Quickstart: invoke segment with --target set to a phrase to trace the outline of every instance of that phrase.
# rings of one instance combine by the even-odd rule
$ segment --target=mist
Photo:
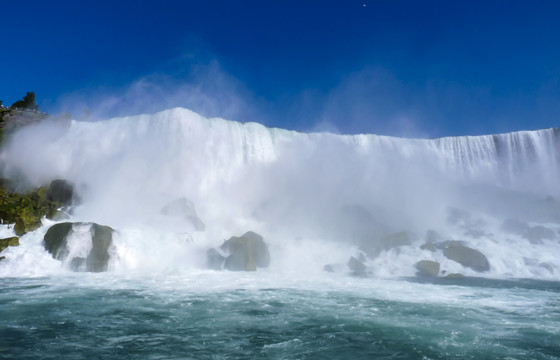
[[[341,261],[365,247],[364,242],[393,233],[406,232],[413,246],[421,246],[430,230],[449,238],[469,239],[480,247],[486,246],[479,234],[485,232],[496,241],[505,241],[488,233],[496,230],[503,221],[511,217],[532,222],[557,222],[559,192],[556,181],[559,169],[557,130],[547,130],[478,137],[443,138],[435,140],[407,139],[374,135],[338,135],[327,133],[305,133],[269,128],[257,123],[241,123],[219,118],[208,118],[184,108],[176,108],[149,115],[130,116],[98,121],[62,121],[53,119],[25,127],[14,133],[0,154],[4,176],[27,181],[31,186],[40,186],[60,177],[74,184],[81,200],[72,209],[72,220],[106,224],[126,232],[132,229],[147,229],[144,234],[184,234],[200,248],[215,246],[232,235],[254,230],[264,235],[278,254],[277,265],[290,266],[289,256],[304,243],[310,250],[295,262],[303,264],[311,262],[319,271],[328,259],[314,258],[331,246],[343,248],[332,251],[330,261]],[[180,198],[191,200],[206,230],[200,231],[184,220],[164,216],[162,208]],[[390,257],[395,256],[391,244],[367,244],[378,249],[368,254],[374,257],[380,250]],[[193,263],[201,264],[201,256],[193,256]],[[413,247],[405,253],[411,255],[418,251]],[[459,220],[449,221],[460,214]]]
[[[235,235],[255,230],[264,236],[276,254],[276,268],[285,269],[296,263],[319,271],[328,263],[344,263],[350,257],[365,252],[385,274],[409,274],[415,260],[429,255],[418,248],[436,232],[441,239],[466,241],[483,250],[497,242],[503,246],[512,240],[510,234],[501,233],[500,224],[509,219],[558,227],[560,161],[557,129],[481,136],[465,136],[430,139],[444,130],[430,120],[445,117],[449,107],[466,107],[471,100],[460,86],[445,84],[407,84],[382,67],[367,67],[341,77],[328,92],[309,88],[274,101],[251,91],[216,61],[198,62],[189,57],[174,64],[175,72],[163,69],[120,88],[90,90],[66,95],[59,101],[60,112],[71,112],[74,116],[57,116],[22,128],[11,135],[0,152],[2,176],[17,180],[21,190],[44,185],[57,178],[73,183],[80,199],[71,208],[72,221],[94,222],[115,227],[142,244],[142,258],[147,261],[152,237],[170,242],[161,255],[172,257],[175,248],[185,246],[178,238],[191,240],[199,253],[189,255],[193,265],[204,267],[204,251]],[[181,198],[193,203],[197,215],[205,225],[204,231],[185,220],[166,216],[161,210]],[[140,256],[131,238],[123,234],[121,256],[129,250]],[[406,244],[390,244],[381,239],[406,232]],[[512,259],[524,259],[524,238],[514,235],[520,250]],[[490,250],[500,260],[502,255]],[[306,254],[297,253],[304,247]]]

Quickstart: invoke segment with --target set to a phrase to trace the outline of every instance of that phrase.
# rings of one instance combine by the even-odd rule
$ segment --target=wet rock
[[[73,257],[70,263],[70,268],[72,271],[81,272],[86,271],[86,258],[80,257]]]
[[[182,197],[166,205],[161,209],[161,213],[165,215],[176,216],[182,217],[188,221],[192,224],[196,231],[202,231],[205,229],[205,225],[198,216],[194,204],[189,200],[184,197]]]
[[[0,261],[4,260],[7,258],[4,256],[0,256]]]
[[[522,237],[529,240],[532,244],[541,244],[543,239],[553,239],[557,236],[554,231],[544,226],[538,225],[537,226],[533,226],[528,229],[523,233]]]
[[[353,276],[362,276],[366,275],[366,271],[367,269],[365,264],[353,256],[351,256],[347,264],[348,267],[351,271]]]
[[[67,222],[53,225],[47,232],[44,237],[44,247],[56,260],[67,261],[67,257],[69,256],[68,239],[74,232],[74,226],[89,226],[90,237],[86,241],[91,241],[91,248],[85,258],[76,256],[69,260],[70,268],[75,271],[102,272],[107,270],[110,257],[109,250],[112,244],[112,237],[114,230],[108,226],[104,226],[94,223],[71,223]]]
[[[444,243],[443,255],[449,259],[457,262],[466,267],[468,267],[478,272],[482,272],[490,270],[490,266],[486,256],[479,251],[471,248],[464,245],[458,241],[448,241]]]
[[[68,220],[72,217],[66,212],[62,210],[54,209],[52,209],[45,215],[47,219],[54,221]]]
[[[258,268],[263,268],[268,266],[270,262],[270,257],[267,245],[264,241],[262,236],[250,231],[239,237],[232,237],[223,244],[220,249],[228,253],[224,263],[224,268],[233,271],[254,271]]]
[[[418,270],[416,274],[417,276],[426,277],[437,277],[439,273],[440,269],[440,265],[438,262],[429,260],[421,260],[414,265],[417,270]]]
[[[74,195],[74,186],[69,182],[65,180],[58,179],[52,181],[47,189],[46,194],[47,200],[59,203],[65,206],[71,206]]]
[[[112,244],[112,235],[114,231],[112,228],[93,223],[91,228],[92,234],[92,243],[93,245],[91,250],[86,258],[86,271],[93,272],[101,272],[107,270],[110,257],[109,252],[109,248]]]
[[[215,249],[209,249],[206,254],[207,256],[207,266],[209,269],[216,270],[221,270],[224,264],[226,258]]]
[[[465,278],[465,276],[459,273],[450,273],[445,276],[446,279],[454,279]]]
[[[437,250],[437,245],[433,243],[426,243],[424,244],[419,247],[423,250],[427,250],[432,252],[436,252]]]
[[[25,225],[23,221],[24,220],[19,219],[15,222],[14,227],[14,231],[17,236],[21,236],[25,234],[26,233],[25,229]]]
[[[64,260],[68,254],[67,243],[66,239],[72,229],[72,223],[67,222],[63,223],[56,224],[50,227],[44,236],[43,240],[45,249],[57,260]]]
[[[0,185],[0,221],[5,224],[14,224],[14,230],[17,236],[21,236],[28,232],[33,231],[42,226],[41,218],[55,207],[59,204],[47,201],[44,188],[35,189],[25,193],[20,193]],[[4,181],[0,180],[0,184],[4,184]]]
[[[331,273],[335,272],[335,266],[332,264],[328,264],[323,267],[323,271],[325,271]]]
[[[526,223],[516,219],[507,219],[501,224],[500,229],[501,231],[506,233],[513,234],[521,235],[525,233],[531,227]]]
[[[0,252],[1,252],[10,246],[19,246],[19,238],[17,237],[10,237],[8,238],[0,239]]]

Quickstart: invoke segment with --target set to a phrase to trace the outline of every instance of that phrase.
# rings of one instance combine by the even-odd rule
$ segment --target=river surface
[[[489,359],[560,359],[560,282],[535,280],[443,279],[427,282],[411,279],[385,279],[357,278],[333,274],[307,279],[267,272],[245,273],[203,271],[152,277],[144,275],[76,274],[49,277],[0,279],[0,358],[5,359],[247,359]]]

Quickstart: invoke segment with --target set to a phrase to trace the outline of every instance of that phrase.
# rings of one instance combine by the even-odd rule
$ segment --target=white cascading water
[[[268,128],[256,123],[241,123],[219,119],[207,119],[186,109],[177,108],[150,115],[134,116],[95,122],[68,122],[46,121],[18,130],[0,153],[4,175],[36,187],[55,179],[65,179],[75,184],[82,201],[74,207],[71,221],[96,222],[117,229],[109,271],[185,271],[204,269],[206,249],[220,245],[227,238],[251,230],[262,234],[270,247],[272,262],[268,271],[291,272],[322,272],[325,264],[343,264],[359,250],[337,226],[340,210],[349,207],[364,209],[387,230],[410,232],[413,245],[390,248],[367,261],[376,276],[409,276],[415,273],[413,264],[420,259],[438,260],[446,271],[480,276],[480,274],[438,254],[421,249],[427,230],[434,230],[446,240],[462,240],[484,253],[492,268],[481,276],[555,278],[560,275],[560,259],[551,255],[560,251],[559,236],[533,243],[517,235],[501,232],[500,226],[504,220],[512,218],[546,226],[557,234],[560,229],[560,182],[560,128],[487,136],[442,138],[433,140],[407,139],[373,135],[336,135],[325,133],[304,133]],[[43,228],[22,237],[20,246],[6,250],[9,260],[0,264],[0,275],[39,275],[64,271],[61,265],[42,249],[42,238],[51,222],[45,219]],[[179,198],[186,198],[194,204],[206,228],[200,232],[184,219],[162,215],[161,208]],[[468,213],[459,221],[449,221],[451,208]],[[11,229],[2,227],[0,235],[11,235]]]

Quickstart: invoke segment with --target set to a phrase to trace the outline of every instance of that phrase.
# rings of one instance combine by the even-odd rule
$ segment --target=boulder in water
[[[198,216],[194,204],[189,200],[184,197],[180,198],[165,205],[161,210],[161,213],[165,215],[174,216],[178,216],[183,218],[191,223],[196,231],[202,231],[205,229],[205,225]]]
[[[84,226],[89,225],[91,247],[86,257],[76,256],[70,259],[70,268],[75,271],[100,272],[107,270],[110,257],[109,253],[109,249],[112,244],[112,235],[114,231],[112,228],[94,223],[71,223],[67,222],[53,225],[47,232],[44,237],[44,247],[56,260],[66,261],[70,253],[68,246],[68,238],[73,232],[74,226]]]
[[[232,237],[221,246],[221,249],[229,254],[226,258],[224,264],[225,269],[233,271],[254,271],[258,268],[263,268],[268,266],[270,262],[270,257],[267,245],[264,241],[262,236],[250,231],[239,237]]]
[[[534,244],[541,244],[543,239],[554,239],[556,236],[555,232],[551,229],[541,225],[532,226],[525,231],[522,236],[527,239]]]
[[[366,275],[366,271],[367,269],[365,264],[364,263],[353,256],[351,256],[347,264],[348,268],[352,271],[352,275],[357,276],[364,276]]]
[[[417,270],[418,270],[416,274],[417,276],[426,277],[437,277],[439,273],[440,269],[440,265],[438,262],[429,260],[421,260],[414,265]]]
[[[107,270],[110,257],[109,252],[109,248],[112,244],[112,235],[114,231],[111,227],[101,225],[93,223],[91,228],[92,234],[92,248],[87,257],[86,258],[86,271],[93,272],[101,272]]]
[[[437,245],[433,243],[426,243],[422,245],[421,244],[420,249],[425,250],[427,250],[431,252],[436,252],[437,248]]]
[[[443,244],[443,255],[449,259],[457,262],[466,267],[468,267],[476,271],[481,272],[488,271],[490,268],[490,266],[486,256],[479,251],[471,248],[464,245],[458,241],[448,241]]]
[[[500,229],[501,231],[506,233],[513,234],[521,235],[525,233],[530,227],[528,224],[519,220],[509,218],[511,219],[507,219],[501,224]]]
[[[65,206],[71,206],[74,195],[74,186],[70,183],[65,180],[58,179],[52,181],[47,189],[46,194],[47,200],[59,203]]]
[[[465,278],[465,276],[459,273],[450,273],[445,276],[446,279],[458,279]]]
[[[207,256],[207,266],[209,269],[216,270],[221,270],[223,267],[226,258],[215,249],[209,249],[206,254]]]

